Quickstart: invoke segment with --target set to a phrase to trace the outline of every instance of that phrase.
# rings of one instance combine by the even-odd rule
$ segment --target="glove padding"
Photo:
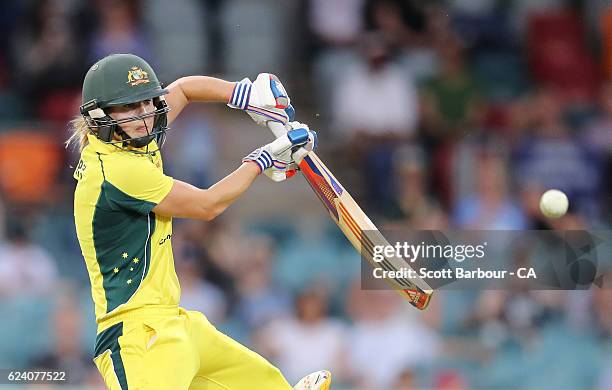
[[[259,166],[260,172],[264,172],[270,179],[276,182],[282,181],[294,175],[297,169],[297,165],[294,159],[294,155],[303,157],[308,151],[313,150],[316,145],[316,133],[309,130],[307,126],[297,122],[292,122],[291,130],[271,143],[257,149],[252,152],[241,161],[246,162],[254,162]],[[306,152],[296,153],[302,149]]]
[[[228,105],[229,107],[246,111],[256,123],[262,126],[266,126],[267,122],[272,121],[286,124],[294,118],[294,110],[290,103],[290,99],[284,87],[278,78],[274,75],[267,73],[260,73],[254,83],[252,82],[247,77],[236,83]]]
[[[300,164],[302,160],[306,155],[307,153],[315,150],[318,144],[318,140],[316,131],[310,130],[308,125],[295,121],[287,123],[287,127],[293,130],[305,129],[309,135],[309,139],[307,143],[298,148],[294,148],[292,155],[292,158],[296,166]]]

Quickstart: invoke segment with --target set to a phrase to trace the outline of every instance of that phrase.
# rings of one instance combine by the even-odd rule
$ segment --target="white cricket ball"
[[[543,215],[549,218],[559,218],[563,216],[567,212],[569,203],[566,195],[561,191],[554,189],[546,191],[541,197],[540,202],[540,209]]]

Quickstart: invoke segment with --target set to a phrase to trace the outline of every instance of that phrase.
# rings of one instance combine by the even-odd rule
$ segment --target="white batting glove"
[[[316,148],[317,144],[317,135],[315,131],[311,131],[308,126],[299,122],[291,122],[287,125],[290,129],[287,134],[280,137],[271,144],[273,150],[277,152],[280,160],[288,163],[283,169],[267,168],[264,172],[272,181],[282,181],[295,175],[299,169],[298,165],[306,154]]]
[[[316,134],[304,128],[299,128],[288,132],[271,143],[257,149],[252,152],[241,161],[246,162],[252,162],[257,164],[260,168],[260,172],[264,172],[270,179],[276,182],[282,181],[294,175],[297,167],[293,159],[292,155],[294,151],[305,146],[311,148],[310,144],[314,144],[316,138]]]
[[[246,78],[236,83],[231,97],[228,106],[235,109],[240,109],[246,111],[256,123],[262,126],[266,126],[267,122],[272,121],[285,124],[293,120],[294,110],[290,103],[290,99],[284,87],[278,78],[274,75],[267,73],[260,73],[254,83],[250,79]]]

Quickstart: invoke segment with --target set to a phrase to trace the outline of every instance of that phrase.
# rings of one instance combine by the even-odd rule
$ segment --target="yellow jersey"
[[[77,182],[74,199],[74,212],[76,231],[89,276],[99,332],[129,316],[130,310],[146,308],[153,310],[179,306],[180,288],[175,270],[171,245],[172,229],[172,218],[159,216],[151,211],[170,191],[174,180],[164,174],[160,151],[138,154],[101,142],[93,134],[89,134],[87,146],[82,151],[80,160],[73,175]],[[152,141],[153,150],[158,146]]]

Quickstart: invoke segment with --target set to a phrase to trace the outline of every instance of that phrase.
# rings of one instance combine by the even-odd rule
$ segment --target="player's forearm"
[[[167,88],[169,92],[165,97],[167,103],[171,109],[167,116],[168,123],[172,123],[175,119],[190,102],[217,102],[226,103],[230,100],[235,84],[236,83],[226,81],[212,77],[204,76],[189,76],[178,79],[170,84]]]
[[[208,217],[212,219],[220,214],[241,196],[250,186],[260,173],[260,170],[256,164],[249,162],[242,164],[239,168],[206,190],[208,199],[207,206],[206,206]]]
[[[158,215],[171,217],[188,218],[192,218],[204,220],[212,220],[221,213],[241,195],[245,192],[259,174],[260,169],[253,163],[243,163],[238,169],[208,189],[201,189],[187,183],[175,179],[172,189],[166,197],[158,204],[153,208],[153,212]]]
[[[208,76],[186,76],[175,81],[189,102],[216,102],[227,103],[231,97],[235,83]]]

